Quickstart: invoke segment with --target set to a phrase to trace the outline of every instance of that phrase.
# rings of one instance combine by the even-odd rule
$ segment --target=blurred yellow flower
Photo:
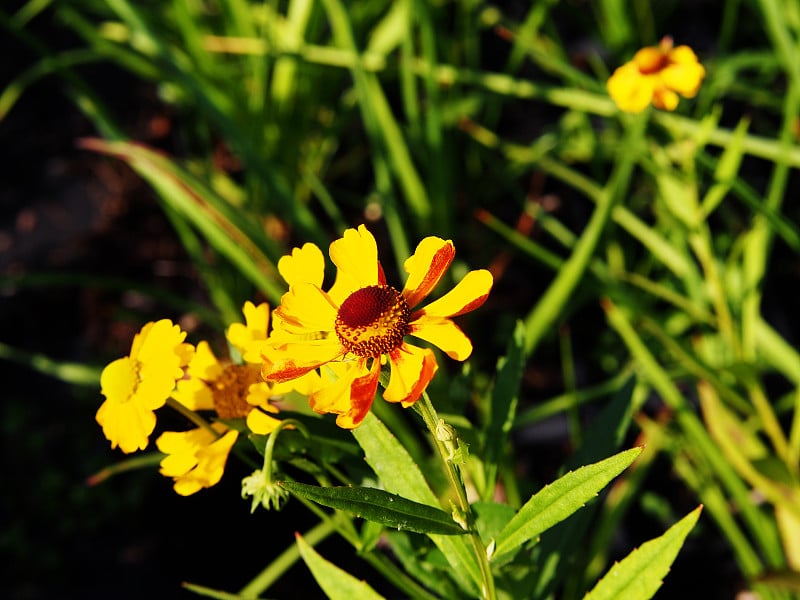
[[[310,405],[316,412],[337,414],[337,424],[345,429],[357,427],[369,411],[377,388],[382,363],[388,361],[391,367],[390,379],[383,398],[409,407],[419,398],[438,368],[433,351],[404,342],[405,336],[411,335],[434,344],[455,360],[466,360],[472,352],[472,342],[450,318],[478,308],[487,297],[494,281],[487,270],[471,271],[447,294],[422,308],[414,310],[438,283],[455,256],[453,243],[437,237],[426,237],[403,266],[409,275],[402,292],[388,285],[378,258],[376,240],[363,224],[357,229],[347,229],[341,238],[331,244],[329,254],[337,269],[336,281],[327,293],[321,288],[324,264],[320,250],[310,243],[280,260],[279,269],[291,286],[274,313],[273,333],[264,351],[262,373],[267,381],[286,382],[305,375],[325,365],[324,383],[309,396]]]
[[[610,96],[620,110],[633,113],[640,113],[652,102],[656,108],[672,111],[678,106],[679,94],[689,99],[695,96],[705,75],[705,70],[690,47],[683,45],[674,48],[672,38],[664,37],[658,46],[646,47],[639,50],[631,61],[616,69],[606,84]]]
[[[175,480],[174,488],[177,493],[183,496],[194,494],[201,489],[210,487],[219,482],[224,472],[225,465],[230,451],[237,439],[238,431],[230,430],[222,423],[214,423],[211,430],[207,428],[199,428],[184,432],[165,432],[155,441],[159,450],[167,455],[160,463],[160,473]]]
[[[123,452],[128,453],[145,449],[156,422],[155,410],[163,406],[175,387],[176,381],[184,377],[183,369],[191,359],[194,349],[190,344],[183,343],[186,333],[166,318],[155,322],[148,322],[134,338],[129,356],[115,360],[105,367],[101,375],[101,393],[107,398],[96,412],[96,419],[113,448],[119,447]]]
[[[177,388],[172,395],[177,401],[193,411],[214,410],[221,419],[246,418],[247,427],[256,434],[267,435],[281,422],[267,413],[275,414],[279,412],[278,408],[268,402],[273,393],[271,386],[261,378],[259,365],[249,364],[224,364],[217,359],[207,342],[201,341],[197,346],[194,357],[189,364],[187,371],[188,377],[178,382]]]

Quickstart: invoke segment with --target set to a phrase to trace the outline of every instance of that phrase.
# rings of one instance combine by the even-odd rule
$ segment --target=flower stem
[[[446,473],[456,497],[459,511],[468,527],[468,535],[480,567],[481,574],[483,581],[482,592],[484,600],[495,600],[496,596],[493,577],[487,554],[486,549],[477,531],[473,526],[474,518],[458,468],[454,463],[452,453],[438,433],[439,419],[427,392],[423,392],[422,398],[414,405],[422,417],[432,436],[437,449],[445,466]]]

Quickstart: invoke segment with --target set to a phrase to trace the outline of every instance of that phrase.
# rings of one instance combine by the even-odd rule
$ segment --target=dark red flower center
[[[335,328],[341,342],[349,352],[361,357],[370,357],[377,358],[400,346],[409,328],[410,310],[403,296],[395,288],[385,285],[376,285],[362,288],[354,292],[343,302],[338,311]]]

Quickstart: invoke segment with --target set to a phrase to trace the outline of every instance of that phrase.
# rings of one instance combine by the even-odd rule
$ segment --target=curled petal
[[[487,298],[493,284],[493,277],[489,271],[482,269],[469,272],[455,287],[442,297],[429,304],[412,316],[412,320],[420,314],[443,317],[457,316],[471,311],[481,306]]]
[[[294,248],[290,255],[283,256],[277,264],[279,272],[286,282],[291,286],[301,283],[310,283],[321,288],[323,283],[324,275],[324,257],[320,249],[314,243],[306,243],[300,248]]]
[[[373,360],[371,369],[367,369],[365,360],[358,360],[336,381],[314,393],[309,399],[310,405],[313,410],[320,413],[333,413],[338,415],[336,421],[339,427],[350,429],[357,427],[363,420],[370,409],[376,392],[380,373],[380,361]]]
[[[342,355],[344,352],[338,340],[334,338],[315,341],[303,341],[295,343],[287,343],[266,349],[262,356],[263,362],[261,372],[263,378],[270,382],[286,382],[298,378],[328,362]]]
[[[383,394],[384,399],[390,402],[399,402],[405,407],[412,405],[421,395],[433,377],[438,367],[434,354],[430,349],[424,349],[405,343],[388,354],[391,367],[390,381]]]
[[[452,359],[462,361],[466,360],[471,354],[473,347],[471,341],[455,323],[447,318],[424,315],[410,324],[409,334],[429,342],[440,348]]]
[[[328,293],[338,305],[353,292],[361,288],[379,284],[379,264],[376,240],[363,224],[356,229],[347,229],[341,238],[331,243],[329,252],[331,259],[337,268],[336,281]]]
[[[413,255],[405,261],[404,267],[409,275],[402,293],[409,307],[413,308],[427,296],[439,282],[455,256],[455,250],[451,241],[432,236],[423,239],[418,245]]]
[[[334,330],[337,311],[337,307],[326,293],[316,286],[309,283],[302,283],[291,287],[281,300],[281,306],[275,310],[275,314],[281,321],[278,327],[287,332],[294,334],[314,334],[321,332]]]

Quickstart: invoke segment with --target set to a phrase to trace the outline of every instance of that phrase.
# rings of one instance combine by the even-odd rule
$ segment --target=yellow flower
[[[269,403],[269,399],[273,394],[271,386],[261,378],[259,365],[249,364],[224,364],[217,359],[207,342],[203,341],[197,345],[195,354],[187,369],[188,378],[179,381],[173,396],[176,400],[193,411],[214,410],[221,419],[245,418],[249,429],[255,433],[265,435],[270,432],[281,422],[267,413],[279,413],[278,408]]]
[[[148,322],[134,338],[129,356],[115,360],[105,367],[101,375],[101,392],[106,398],[95,415],[113,449],[119,446],[122,451],[128,453],[145,449],[156,423],[155,410],[163,406],[175,387],[176,381],[183,377],[183,369],[190,361],[194,348],[189,344],[182,343],[187,334],[166,318],[155,322]]]
[[[215,423],[211,426],[215,431],[204,428],[199,428],[185,432],[164,432],[156,441],[157,449],[168,455],[161,462],[160,472],[165,476],[175,478],[174,488],[177,493],[184,496],[193,494],[201,489],[210,487],[219,482],[223,474],[226,462],[231,449],[236,441],[239,432],[231,430],[221,423]]]
[[[613,101],[622,111],[636,113],[643,111],[652,102],[656,108],[672,111],[678,106],[679,94],[689,99],[695,96],[704,77],[705,70],[690,47],[683,45],[674,48],[671,37],[664,37],[658,46],[646,47],[639,50],[631,61],[616,69],[608,81],[606,87]]]
[[[268,381],[283,382],[295,379],[326,365],[324,384],[310,395],[310,405],[316,412],[337,414],[337,424],[345,429],[357,427],[369,411],[376,391],[382,362],[389,362],[391,369],[389,383],[383,394],[385,400],[410,406],[419,398],[438,368],[433,351],[407,343],[404,338],[411,335],[434,344],[455,360],[466,360],[472,352],[472,342],[450,318],[478,308],[486,299],[493,283],[491,274],[485,270],[471,271],[447,294],[422,308],[416,308],[438,283],[454,258],[455,250],[451,241],[435,237],[425,237],[404,265],[409,277],[402,291],[387,285],[378,257],[376,240],[362,224],[358,229],[348,229],[341,238],[331,244],[329,254],[337,269],[336,281],[327,293],[321,289],[324,263],[312,257],[322,253],[310,243],[282,260],[281,272],[291,285],[275,312],[271,343],[264,351],[262,373]]]

